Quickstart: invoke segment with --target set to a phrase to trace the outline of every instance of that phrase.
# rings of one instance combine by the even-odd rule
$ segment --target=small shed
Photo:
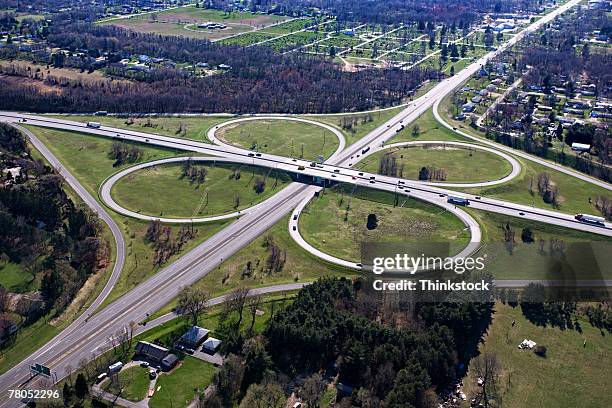
[[[221,340],[215,338],[209,337],[208,339],[204,341],[203,345],[202,350],[203,351],[209,354],[215,354],[220,346],[222,342]]]
[[[164,371],[168,371],[175,367],[179,360],[177,356],[173,354],[168,354],[161,362],[161,367]]]

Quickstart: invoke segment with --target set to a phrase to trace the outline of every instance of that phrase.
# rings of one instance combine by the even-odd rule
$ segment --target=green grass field
[[[155,388],[160,387],[149,401],[150,408],[176,408],[185,407],[195,398],[196,392],[201,392],[211,383],[216,370],[213,365],[190,356],[186,356],[179,366],[169,373],[160,375]]]
[[[495,353],[501,364],[501,376],[499,383],[504,408],[538,407],[543,408],[572,408],[578,406],[593,408],[604,408],[610,406],[609,392],[611,371],[608,357],[612,351],[612,338],[609,333],[601,333],[598,329],[594,328],[583,318],[579,318],[582,331],[536,326],[523,317],[520,308],[513,308],[497,303],[495,309],[494,320],[485,337],[484,343],[480,348],[481,353],[487,351]],[[546,358],[539,357],[529,350],[520,350],[517,346],[524,339],[530,339],[548,348]],[[474,367],[470,363],[470,369],[464,383],[468,401],[473,398],[477,389]]]
[[[118,375],[118,381],[114,383],[108,381],[105,385],[105,389],[117,396],[122,387],[121,397],[133,402],[141,401],[146,398],[150,381],[148,375],[148,370],[139,366],[134,366],[121,370]]]
[[[209,142],[207,138],[207,133],[210,128],[229,119],[231,117],[221,116],[181,117],[161,117],[133,118],[129,119],[110,116],[74,115],[50,115],[50,116],[61,119],[85,123],[91,121],[98,122],[105,126],[114,127],[134,131],[158,134],[172,137],[183,138],[205,142]]]
[[[481,182],[500,179],[511,172],[511,164],[501,157],[491,153],[478,150],[461,148],[453,146],[435,145],[394,148],[373,154],[359,163],[356,167],[369,172],[378,172],[381,159],[386,155],[391,155],[395,157],[398,169],[403,168],[402,174],[397,176],[418,180],[419,171],[423,167],[433,167],[437,169],[444,169],[448,175],[445,181],[450,182]]]
[[[22,293],[37,289],[39,283],[36,279],[31,283],[31,277],[22,268],[19,264],[11,263],[10,262],[6,264],[0,264],[0,285],[11,292]]]
[[[233,145],[247,149],[256,150],[260,152],[314,160],[320,155],[327,158],[336,150],[339,144],[338,138],[330,131],[312,124],[280,120],[258,120],[254,121],[241,122],[221,128],[217,131],[217,137],[222,140]]]
[[[393,194],[366,190],[357,191],[351,198],[351,190],[337,188],[326,191],[308,205],[300,215],[300,230],[305,240],[315,247],[329,254],[348,260],[359,262],[361,242],[387,242],[391,243],[410,242],[450,242],[453,250],[461,249],[469,238],[469,232],[465,231],[463,223],[453,215],[436,206],[405,197],[400,198],[398,207],[393,207]],[[379,226],[373,230],[366,229],[366,221],[369,214],[376,214]],[[350,204],[350,211],[346,210]]]
[[[199,217],[225,214],[250,207],[268,198],[282,189],[290,180],[289,176],[262,168],[241,165],[202,163],[194,162],[193,167],[197,169],[206,169],[207,173],[204,183],[192,182],[186,177],[182,177],[183,164],[172,164],[155,166],[140,170],[124,177],[115,184],[112,190],[113,197],[117,203],[129,209],[146,215],[170,217]],[[256,180],[265,180],[265,190],[261,193],[257,193],[254,188]],[[240,179],[231,178],[235,171],[240,171]],[[236,199],[240,200],[236,207]]]
[[[516,217],[468,209],[467,211],[479,222],[483,235],[483,244],[479,253],[487,255],[486,270],[499,279],[546,279],[559,280],[612,278],[612,250],[612,239],[608,237],[531,221]],[[571,268],[566,265],[561,269],[551,267],[550,248],[550,240],[561,240],[568,244],[566,259],[570,260]],[[504,232],[502,228],[509,224],[515,235],[516,245],[511,254],[504,243]],[[522,242],[521,235],[524,228],[530,228],[533,232],[535,242],[526,244]],[[588,262],[588,248],[580,247],[571,248],[572,243],[580,245],[587,242],[591,246],[597,267]],[[540,251],[540,239],[545,240],[544,251]],[[571,262],[572,258],[579,261]]]

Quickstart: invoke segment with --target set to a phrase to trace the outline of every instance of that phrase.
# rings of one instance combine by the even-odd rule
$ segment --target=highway
[[[6,395],[7,391],[18,387],[28,379],[28,365],[34,361],[50,366],[60,379],[64,376],[67,364],[76,367],[80,360],[99,353],[107,347],[109,338],[124,329],[131,322],[141,321],[176,297],[181,287],[192,284],[203,277],[236,252],[258,237],[295,208],[318,187],[293,183],[260,205],[257,210],[241,216],[233,223],[105,308],[87,320],[81,319],[71,332],[46,346],[40,351],[0,377],[0,395]],[[407,180],[380,176],[351,169],[367,148],[382,144],[394,135],[398,126],[408,124],[474,73],[486,59],[501,51],[501,48],[472,64],[455,76],[443,81],[422,97],[414,101],[392,119],[333,157],[321,167],[302,160],[249,152],[239,149],[107,127],[93,129],[79,123],[11,112],[0,112],[0,120],[15,123],[25,120],[32,125],[84,132],[108,137],[131,140],[192,152],[209,154],[235,160],[252,160],[252,164],[273,168],[312,177],[320,177],[328,180],[355,184],[416,197],[446,208],[446,196],[454,191]],[[471,207],[513,216],[523,213],[525,218],[604,235],[612,236],[612,228],[608,225],[604,228],[578,222],[570,215],[497,200],[467,196],[472,202]],[[572,0],[531,25],[528,29],[532,31],[562,12],[579,3],[579,0]],[[0,402],[0,407],[19,406],[19,401],[5,399]],[[34,380],[23,387],[35,389],[38,382]],[[471,245],[479,241],[479,235],[473,235]],[[471,218],[465,211],[455,207],[458,215],[462,213]],[[520,33],[508,42],[518,42]],[[480,234],[476,224],[473,234]]]

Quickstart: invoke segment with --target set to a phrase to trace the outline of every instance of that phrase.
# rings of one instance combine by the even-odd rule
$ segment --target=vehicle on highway
[[[454,196],[448,196],[447,201],[449,203],[457,205],[467,206],[470,204],[468,199],[462,197]]]
[[[316,163],[315,162],[311,162],[310,165],[310,167],[314,167],[312,168],[316,167]]]
[[[90,128],[92,128],[99,129],[101,126],[101,124],[97,122],[88,121],[86,126]]]
[[[361,153],[363,154],[367,153],[370,149],[369,145],[367,148],[362,149]]]
[[[334,169],[334,173],[340,173],[340,170],[338,169]]]
[[[299,167],[298,165],[298,170],[305,170],[305,167],[301,165]]]
[[[521,216],[524,216],[526,214],[523,212],[519,212],[520,217]]]
[[[368,181],[372,184],[373,184],[376,182],[373,180]]]
[[[248,156],[250,157],[254,157],[255,156],[254,153],[249,153]]]
[[[256,153],[255,156],[257,157],[261,157],[261,153]]]
[[[299,215],[295,214],[293,216],[293,220],[297,220],[298,216]]]
[[[601,226],[605,226],[605,219],[602,217],[586,214],[576,214],[574,218],[579,221],[585,223],[597,225]]]

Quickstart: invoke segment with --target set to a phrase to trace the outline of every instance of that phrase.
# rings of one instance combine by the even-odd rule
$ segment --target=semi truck
[[[575,214],[575,219],[581,222],[586,223],[602,226],[605,226],[605,218],[587,214]]]

